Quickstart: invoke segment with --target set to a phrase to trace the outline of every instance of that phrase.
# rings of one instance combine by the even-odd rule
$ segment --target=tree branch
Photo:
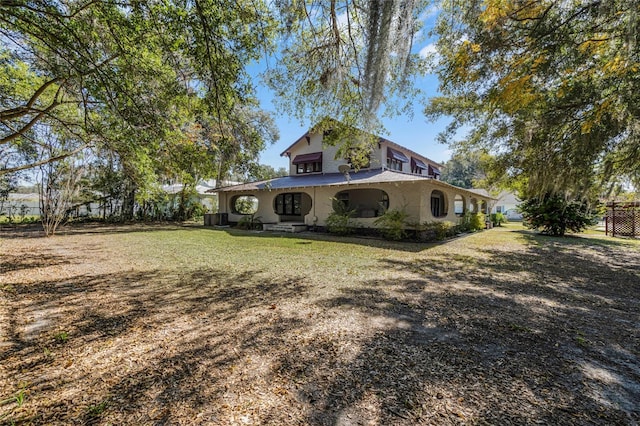
[[[60,76],[44,83],[41,87],[36,90],[36,91],[25,105],[15,108],[8,109],[4,111],[0,111],[0,120],[8,120],[17,118],[27,114],[31,111],[31,109],[39,97],[47,88],[53,84],[63,80]]]
[[[11,134],[1,139],[0,140],[0,145],[6,144],[19,137],[25,133],[29,130],[45,115],[46,115],[60,104],[58,101],[54,101],[51,105],[44,110],[40,111],[32,120],[28,122],[25,126]]]
[[[89,143],[86,143],[71,151],[64,153],[51,157],[32,163],[24,164],[25,165],[9,168],[4,168],[0,169],[0,176],[40,166],[49,163],[61,160],[68,157],[72,156],[85,149],[89,146]]]

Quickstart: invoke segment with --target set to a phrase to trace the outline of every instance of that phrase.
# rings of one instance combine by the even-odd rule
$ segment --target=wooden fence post
[[[615,237],[615,231],[616,225],[615,216],[616,218],[615,209],[615,202],[612,202],[612,236]]]

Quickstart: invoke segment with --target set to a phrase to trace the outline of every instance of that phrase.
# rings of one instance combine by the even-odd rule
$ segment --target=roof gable
[[[380,136],[376,136],[358,129],[355,129],[372,136],[378,137],[378,143],[388,145],[397,150],[402,150],[409,154],[409,156],[415,157],[420,160],[429,163],[431,163],[437,167],[441,168],[445,165],[434,161],[401,145]],[[317,133],[314,129],[315,129],[322,123],[318,123],[312,127],[289,146],[279,155],[290,157],[291,152],[296,145],[303,142],[310,143],[312,134]],[[333,119],[327,119],[327,120],[338,123],[338,121]],[[399,153],[404,157],[407,157],[401,152]]]

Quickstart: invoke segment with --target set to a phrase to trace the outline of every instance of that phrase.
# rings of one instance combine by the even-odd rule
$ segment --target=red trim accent
[[[427,171],[428,167],[425,163],[418,159],[414,157],[411,158],[412,164],[412,168],[416,167]]]
[[[409,159],[402,153],[393,149],[394,148],[387,147],[387,158],[391,158],[399,161],[403,163],[408,163]]]
[[[308,163],[310,163],[322,161],[322,152],[316,152],[318,153],[314,153],[304,154],[298,155],[293,159],[292,164]]]

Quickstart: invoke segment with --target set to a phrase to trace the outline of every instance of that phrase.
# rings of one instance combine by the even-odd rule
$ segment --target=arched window
[[[280,216],[295,216],[299,217],[308,214],[311,209],[312,200],[308,194],[299,192],[295,193],[284,193],[276,195],[274,199],[274,212]]]
[[[355,217],[364,218],[381,216],[389,208],[389,198],[387,193],[378,189],[354,189],[350,190],[342,191],[336,194],[335,198],[343,203],[348,209],[355,210]]]
[[[456,216],[463,216],[465,212],[464,198],[459,194],[456,194],[454,200],[454,212]]]
[[[468,206],[468,210],[473,213],[475,213],[479,211],[478,208],[478,200],[475,198],[471,198]]]
[[[431,194],[431,212],[434,217],[443,217],[447,215],[447,207],[446,198],[443,192],[438,190],[433,190]]]
[[[236,214],[247,215],[255,214],[257,212],[259,204],[258,200],[255,196],[251,195],[241,195],[231,198],[231,209],[232,213]]]

